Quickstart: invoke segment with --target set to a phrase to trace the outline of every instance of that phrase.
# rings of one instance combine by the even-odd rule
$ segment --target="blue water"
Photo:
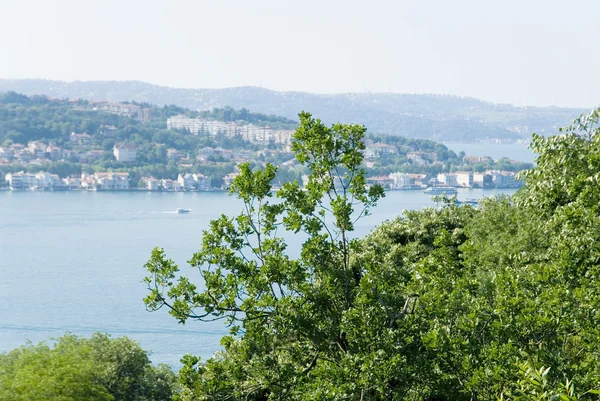
[[[509,144],[468,143],[444,143],[447,147],[457,153],[464,151],[469,156],[487,156],[491,157],[495,160],[505,157],[519,161],[533,163],[536,156],[528,147],[528,144],[515,143]]]
[[[143,266],[155,246],[164,247],[167,254],[194,277],[193,270],[184,266],[194,251],[200,248],[202,230],[206,228],[210,220],[222,214],[238,214],[241,205],[238,200],[223,193],[181,193],[35,192],[20,192],[0,191],[0,353],[22,345],[28,340],[36,342],[60,336],[66,332],[89,336],[95,331],[106,332],[114,336],[127,336],[139,342],[144,349],[151,350],[153,362],[177,366],[182,355],[190,353],[208,358],[219,348],[219,339],[227,331],[222,322],[178,324],[165,310],[152,313],[146,311],[142,299],[146,293],[146,286],[141,282],[145,274]],[[397,191],[388,193],[371,215],[358,222],[356,229],[358,235],[364,235],[378,224],[401,214],[403,210],[433,206],[431,199],[419,191]],[[489,191],[460,189],[458,199],[475,198],[500,192],[510,194],[515,190]],[[172,212],[179,207],[193,209],[189,215],[179,215]]]

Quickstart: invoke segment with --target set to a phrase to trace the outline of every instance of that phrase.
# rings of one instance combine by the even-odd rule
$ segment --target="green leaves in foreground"
[[[437,208],[406,212],[403,217],[384,223],[363,239],[352,239],[355,221],[369,212],[383,194],[380,187],[367,188],[361,168],[364,127],[338,124],[328,128],[304,112],[292,146],[298,158],[311,172],[303,189],[296,183],[287,184],[274,196],[270,184],[276,168],[254,171],[244,164],[231,189],[243,202],[244,211],[237,217],[220,216],[204,234],[202,247],[188,262],[200,276],[190,279],[160,250],[155,250],[149,263],[147,307],[152,310],[166,306],[179,321],[224,319],[232,334],[222,339],[223,350],[204,363],[187,356],[179,378],[184,387],[180,400],[493,400],[499,398],[521,400],[557,400],[596,399],[600,373],[600,188],[593,177],[600,176],[597,111],[577,122],[565,135],[552,138],[534,137],[533,147],[539,154],[537,167],[525,173],[526,187],[513,198],[485,199],[477,209],[448,202]],[[301,250],[291,257],[281,233],[295,233]]]
[[[43,343],[29,344],[5,354],[0,354],[0,400],[21,401],[41,400],[50,401],[169,401],[176,390],[174,373],[164,365],[156,367],[151,365],[147,355],[135,342],[126,338],[111,338],[106,335],[96,333],[89,339],[68,335],[61,336],[52,347]]]

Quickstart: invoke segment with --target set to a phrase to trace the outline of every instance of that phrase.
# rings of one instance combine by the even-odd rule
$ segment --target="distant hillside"
[[[222,89],[181,89],[158,86],[136,81],[114,81],[66,82],[43,80],[0,80],[0,91],[14,91],[30,95],[43,94],[48,96],[116,101],[132,100],[160,105],[173,104],[179,106],[203,110],[219,107],[247,108],[255,112],[281,116],[294,119],[300,110],[307,110],[327,123],[340,121],[364,124],[371,132],[442,141],[487,141],[496,139],[510,141],[529,138],[532,132],[550,134],[587,110],[550,107],[516,107],[505,104],[495,104],[471,98],[448,96],[375,93],[325,95],[296,92],[280,92],[254,87],[242,87]]]

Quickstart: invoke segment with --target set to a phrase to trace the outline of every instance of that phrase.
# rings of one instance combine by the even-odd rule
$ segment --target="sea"
[[[150,352],[153,363],[166,363],[177,369],[183,354],[190,353],[206,359],[220,349],[220,338],[228,331],[223,322],[179,324],[164,310],[148,313],[142,300],[147,293],[146,285],[142,281],[145,275],[144,267],[154,247],[164,248],[167,255],[181,266],[183,272],[197,279],[197,273],[185,263],[200,246],[202,233],[211,220],[223,214],[236,216],[241,210],[241,201],[224,193],[84,192],[0,191],[0,352],[5,352],[30,342],[49,341],[66,333],[89,336],[96,331],[108,333],[112,336],[129,336]],[[400,216],[404,211],[436,206],[430,197],[419,191],[394,191],[387,193],[370,215],[358,222],[355,235],[362,236],[384,221]],[[462,200],[498,194],[513,194],[515,190],[458,189],[458,199]],[[288,241],[292,247],[299,247],[299,238],[289,237]],[[191,208],[190,214],[176,214],[176,208]]]

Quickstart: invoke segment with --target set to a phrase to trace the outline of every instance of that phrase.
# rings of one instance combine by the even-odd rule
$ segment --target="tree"
[[[125,337],[113,339],[107,335],[96,333],[88,339],[68,334],[60,337],[52,348],[43,343],[35,345],[29,344],[5,354],[0,354],[0,400],[26,401],[30,400],[71,401],[87,400],[94,401],[168,401],[175,392],[175,377],[172,371],[164,365],[156,367],[151,365],[146,352],[141,349],[137,343]]]
[[[594,399],[600,376],[599,316],[600,204],[600,131],[597,126],[600,113],[596,110],[553,138],[534,136],[533,147],[539,155],[536,166],[524,174],[526,185],[514,198],[485,199],[477,209],[444,199],[439,207],[404,213],[403,217],[383,224],[362,240],[350,239],[354,221],[382,195],[378,187],[367,193],[360,168],[363,127],[339,125],[328,128],[302,113],[293,145],[297,160],[309,169],[309,179],[304,191],[295,183],[286,184],[272,203],[270,184],[276,175],[273,165],[253,172],[246,163],[231,188],[244,203],[244,212],[236,218],[220,217],[204,234],[203,247],[189,262],[201,274],[203,289],[184,276],[161,249],[155,249],[147,266],[150,292],[145,302],[152,311],[165,305],[179,321],[225,319],[232,332],[221,341],[225,349],[204,363],[192,356],[185,357],[179,380],[185,386],[180,399],[407,400],[546,399]],[[302,245],[298,259],[286,253],[287,243],[275,234],[278,228],[300,234]],[[591,390],[577,395],[572,383]]]
[[[151,311],[165,306],[179,322],[224,319],[230,328],[230,335],[221,339],[225,350],[201,366],[197,358],[185,357],[181,377],[187,389],[184,396],[214,399],[285,399],[325,396],[336,389],[322,381],[315,387],[311,382],[314,375],[323,378],[329,373],[337,372],[340,361],[351,357],[353,350],[343,327],[345,315],[356,302],[356,291],[363,277],[363,267],[350,264],[358,241],[350,238],[356,221],[367,214],[383,195],[381,186],[366,187],[364,171],[360,168],[365,130],[364,126],[339,124],[327,127],[308,113],[301,113],[299,126],[295,134],[292,147],[298,161],[309,169],[308,182],[303,190],[297,182],[286,183],[277,193],[277,201],[272,201],[272,182],[276,175],[276,168],[268,163],[264,170],[252,171],[248,163],[240,165],[240,173],[229,189],[243,201],[243,212],[234,219],[223,215],[212,223],[203,236],[202,249],[193,255],[189,265],[198,270],[203,281],[204,290],[187,277],[180,275],[178,266],[168,259],[162,249],[156,248],[146,266],[150,275],[146,279],[150,291],[144,302]],[[294,259],[288,254],[286,242],[279,232],[284,230],[299,235],[303,241],[299,257]]]

